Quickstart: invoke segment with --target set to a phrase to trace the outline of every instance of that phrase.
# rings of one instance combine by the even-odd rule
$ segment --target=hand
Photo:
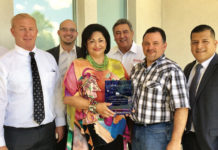
[[[116,114],[107,107],[111,105],[111,103],[98,103],[96,107],[96,111],[103,117],[105,118],[112,117]]]
[[[7,150],[9,149],[5,146],[1,146],[0,149],[1,150]]]
[[[180,141],[172,140],[168,143],[166,150],[181,150],[181,142]]]
[[[59,126],[61,127],[56,127],[55,132],[56,137],[57,141],[58,144],[63,138],[64,136],[64,128],[66,127],[63,126]],[[0,150],[1,150],[1,149],[0,148]]]

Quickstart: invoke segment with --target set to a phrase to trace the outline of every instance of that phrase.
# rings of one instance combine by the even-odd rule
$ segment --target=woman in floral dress
[[[126,144],[129,140],[129,133],[125,117],[122,115],[117,115],[108,108],[111,104],[105,102],[105,80],[119,80],[128,79],[127,73],[121,62],[111,59],[106,56],[110,49],[110,37],[108,32],[103,25],[95,24],[91,24],[85,28],[82,34],[82,46],[83,58],[74,60],[66,73],[64,81],[65,93],[64,103],[67,104],[67,116],[69,128],[68,137],[68,150],[82,150],[86,149],[93,150],[121,150],[126,149]]]

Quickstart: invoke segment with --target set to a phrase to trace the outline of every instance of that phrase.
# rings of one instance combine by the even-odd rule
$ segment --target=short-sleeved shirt
[[[133,67],[132,71],[130,76],[133,82],[134,89],[133,100],[133,107],[135,111],[132,115],[132,119],[137,123],[148,124],[165,122],[172,121],[173,117],[173,113],[176,108],[189,108],[188,89],[186,83],[186,79],[182,71],[178,65],[174,62],[170,60],[163,55],[158,59],[149,67],[146,66],[146,59],[142,62]]]

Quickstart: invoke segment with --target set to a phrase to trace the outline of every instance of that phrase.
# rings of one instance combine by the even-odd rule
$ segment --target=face
[[[121,24],[115,27],[113,33],[114,31],[114,37],[117,44],[119,48],[122,52],[127,52],[129,49],[130,51],[130,49],[132,45],[134,32],[130,30],[129,26],[126,24]]]
[[[106,50],[106,46],[107,46],[106,40],[102,33],[97,31],[95,33],[94,31],[91,37],[87,42],[87,47],[89,55],[95,58],[104,57],[104,51]]]
[[[146,34],[144,38],[143,39],[142,45],[144,54],[145,54],[147,62],[147,66],[149,66],[156,60],[163,55],[165,50],[167,46],[167,45],[166,41],[164,44],[163,42],[161,34],[158,32],[153,32],[155,33],[150,33]]]
[[[21,47],[25,49],[30,51],[35,47],[35,43],[38,31],[36,25],[35,21],[33,19],[29,18],[24,18],[20,19],[15,19],[13,25],[12,29],[11,27],[11,32],[15,39],[16,44]]]
[[[216,49],[217,41],[212,37],[210,31],[208,30],[206,30],[201,32],[195,33],[193,33],[191,39],[191,50],[193,55],[197,61],[201,63],[205,61],[211,57],[215,53]]]
[[[78,33],[76,27],[76,25],[73,21],[69,20],[65,20],[65,21],[61,23],[60,28],[58,31],[58,36],[59,34],[61,44],[64,45],[62,44],[69,45],[74,44],[75,41],[77,37]]]

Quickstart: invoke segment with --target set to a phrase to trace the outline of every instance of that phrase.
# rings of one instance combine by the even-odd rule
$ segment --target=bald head
[[[61,22],[58,32],[58,34],[60,38],[60,42],[62,46],[62,47],[67,46],[74,46],[74,44],[78,34],[77,30],[76,25],[72,20],[68,19],[66,20],[65,20],[62,22]]]
[[[14,28],[16,24],[17,21],[19,20],[28,19],[32,20],[35,24],[36,26],[36,22],[35,18],[34,18],[30,15],[26,13],[22,13],[15,15],[11,20],[11,28]]]
[[[76,26],[75,22],[71,21],[73,20],[67,19],[63,21],[60,23],[59,29],[60,29],[66,26],[67,25],[68,25],[76,29],[77,29]]]

